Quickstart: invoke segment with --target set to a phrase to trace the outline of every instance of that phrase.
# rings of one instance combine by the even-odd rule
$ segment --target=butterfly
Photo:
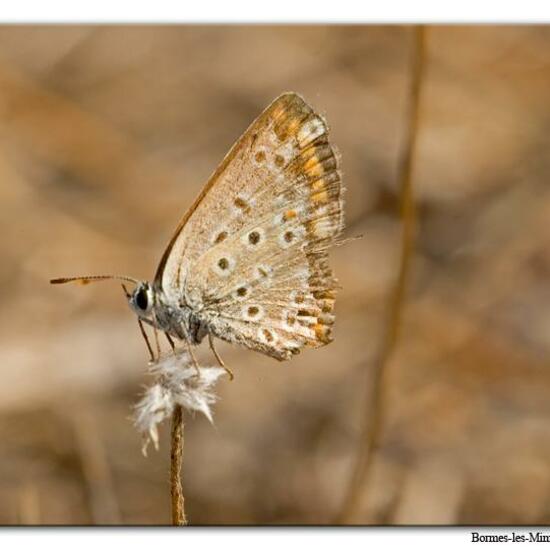
[[[184,341],[190,350],[207,336],[218,361],[224,366],[214,347],[214,337],[249,348],[279,360],[287,360],[305,347],[315,348],[332,342],[335,295],[338,285],[328,264],[328,249],[337,242],[344,227],[343,192],[338,157],[330,143],[326,121],[297,93],[285,93],[273,101],[250,126],[225,157],[179,224],[161,259],[152,283],[123,276],[105,275],[51,279],[52,284],[71,282],[87,283],[114,278],[136,284],[132,293],[125,290],[130,306],[137,315],[144,336],[143,322],[166,334],[173,347],[173,338]],[[146,339],[153,360],[154,355]]]

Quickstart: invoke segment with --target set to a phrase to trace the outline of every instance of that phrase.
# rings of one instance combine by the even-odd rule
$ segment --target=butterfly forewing
[[[182,223],[163,258],[157,274],[157,282],[172,301],[189,305],[216,336],[263,352],[279,359],[286,359],[305,345],[318,346],[330,342],[336,282],[328,265],[327,250],[343,228],[343,190],[337,160],[329,141],[326,123],[297,94],[285,94],[273,102],[252,125],[230,152]]]

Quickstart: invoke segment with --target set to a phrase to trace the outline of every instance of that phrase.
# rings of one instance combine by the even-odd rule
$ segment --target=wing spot
[[[233,270],[235,266],[235,262],[231,257],[227,256],[222,256],[217,259],[214,264],[213,269],[216,274],[220,276],[225,277],[229,276]]]
[[[245,319],[254,321],[260,319],[263,315],[263,309],[259,306],[245,306],[243,309],[243,315]]]
[[[261,234],[257,231],[253,231],[248,234],[248,240],[251,245],[255,245],[259,243],[261,239]]]
[[[276,166],[280,168],[281,167],[283,166],[285,162],[285,158],[281,155],[277,154],[275,157],[274,161]]]
[[[305,233],[302,227],[298,227],[293,230],[287,230],[283,232],[279,236],[279,243],[283,248],[287,248],[302,240],[305,236]]]
[[[261,227],[257,227],[257,228],[242,235],[241,241],[246,247],[253,248],[265,240],[265,232]]]
[[[281,143],[285,143],[289,138],[290,137],[289,133],[287,129],[282,129],[278,128],[280,129],[275,130],[275,133],[277,138]]]
[[[296,321],[296,316],[291,312],[287,312],[286,315],[285,320],[287,325],[291,327],[292,327],[295,325]]]
[[[248,207],[249,209],[249,204],[242,198],[240,197],[236,197],[234,201],[234,205],[239,209],[242,210],[246,210]]]
[[[257,276],[261,278],[265,278],[269,277],[271,273],[271,269],[267,266],[259,266],[256,268],[257,274]]]
[[[259,333],[261,340],[265,343],[272,343],[275,339],[273,333],[269,330],[265,328],[261,329],[260,329]]]
[[[245,298],[248,293],[248,289],[246,287],[242,286],[243,287],[239,287],[236,291],[237,296],[241,298]]]
[[[214,241],[215,244],[218,244],[222,242],[227,238],[228,234],[226,231],[221,231],[216,237]]]
[[[263,163],[266,159],[266,155],[264,151],[258,151],[255,155],[255,160],[258,164]]]

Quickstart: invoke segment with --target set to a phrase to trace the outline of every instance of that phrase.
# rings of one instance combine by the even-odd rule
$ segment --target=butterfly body
[[[155,289],[147,280],[138,283],[135,290],[128,297],[130,306],[141,320],[177,339],[186,341],[193,345],[200,344],[208,332],[208,327],[189,306],[182,303],[178,304],[171,304],[161,289]]]
[[[280,360],[288,359],[305,347],[319,347],[332,341],[333,310],[337,283],[328,264],[328,250],[337,240],[344,226],[343,191],[337,156],[329,141],[327,123],[299,95],[287,92],[266,108],[231,149],[180,223],[161,259],[153,283],[140,283],[129,299],[133,310],[146,322],[189,344],[198,344],[208,334],[232,343],[237,343]]]

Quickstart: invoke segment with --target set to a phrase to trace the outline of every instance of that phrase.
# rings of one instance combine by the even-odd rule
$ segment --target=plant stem
[[[409,96],[405,135],[399,162],[399,182],[401,201],[402,234],[398,277],[391,293],[384,333],[380,347],[373,362],[371,388],[366,398],[366,410],[363,417],[363,426],[361,432],[361,441],[356,464],[347,489],[337,522],[341,524],[350,522],[358,510],[370,472],[374,453],[379,448],[384,420],[385,371],[397,344],[414,245],[416,221],[412,179],[414,157],[416,148],[419,114],[420,94],[424,67],[425,31],[423,26],[415,26],[413,30],[413,42]]]
[[[177,405],[174,410],[172,417],[171,438],[171,474],[170,478],[171,484],[171,501],[172,525],[187,525],[187,520],[184,508],[184,499],[182,487],[181,472],[183,457],[184,434],[183,411],[181,406]]]

